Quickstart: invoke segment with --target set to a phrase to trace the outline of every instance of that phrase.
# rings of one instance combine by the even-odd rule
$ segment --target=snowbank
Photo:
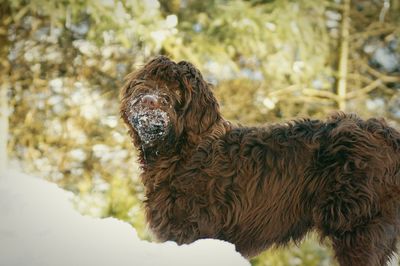
[[[197,241],[190,245],[177,246],[174,242],[158,244],[140,240],[137,235],[135,230],[128,224],[112,218],[99,219],[82,216],[74,210],[70,202],[71,194],[62,190],[54,184],[16,172],[8,171],[0,176],[0,265],[39,265],[69,265],[95,266],[106,265],[133,265],[137,266],[158,265],[250,265],[248,261],[236,253],[233,245],[226,242],[208,239]]]

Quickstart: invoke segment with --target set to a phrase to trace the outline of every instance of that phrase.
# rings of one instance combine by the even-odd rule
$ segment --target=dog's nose
[[[159,107],[159,103],[157,98],[154,96],[150,95],[146,95],[142,98],[141,103],[144,105],[150,108],[157,108]]]

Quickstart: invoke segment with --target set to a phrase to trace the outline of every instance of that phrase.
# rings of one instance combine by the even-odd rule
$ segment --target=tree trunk
[[[348,58],[349,42],[350,22],[349,24],[350,16],[350,8],[351,0],[344,0],[343,7],[342,18],[341,31],[340,50],[340,54],[338,70],[338,84],[337,88],[338,100],[338,106],[340,110],[345,111],[346,109],[346,88],[347,74],[348,68],[347,70]]]

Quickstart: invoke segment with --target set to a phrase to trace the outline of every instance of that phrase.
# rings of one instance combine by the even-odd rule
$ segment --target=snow
[[[169,122],[169,118],[166,112],[162,111],[158,109],[154,110],[149,110],[141,110],[135,113],[132,118],[132,123],[135,127],[142,141],[148,143],[154,140],[154,139],[163,137],[167,131],[167,126]]]
[[[35,266],[58,265],[95,266],[106,265],[203,265],[251,265],[240,254],[236,252],[232,244],[218,240],[206,239],[197,241],[189,245],[177,246],[175,242],[157,243],[151,243],[139,239],[134,229],[128,224],[113,218],[100,219],[83,216],[74,210],[70,202],[73,195],[59,188],[55,184],[14,171],[7,171],[0,175],[0,266],[27,265]]]
[[[373,63],[373,64],[377,65],[380,69],[386,72],[391,73],[400,70],[400,55],[397,54],[389,48],[387,47],[378,47],[373,54],[371,59]]]
[[[133,114],[130,116],[131,124],[136,130],[140,138],[144,143],[149,144],[155,140],[161,138],[165,136],[168,130],[169,121],[169,117],[167,113],[159,109],[147,109],[149,108],[142,109],[134,108]]]

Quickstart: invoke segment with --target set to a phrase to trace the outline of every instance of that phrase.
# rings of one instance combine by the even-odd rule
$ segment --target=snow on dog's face
[[[167,98],[160,95],[155,91],[136,95],[130,102],[127,115],[129,123],[136,131],[143,145],[152,146],[156,140],[160,140],[164,138],[168,132],[170,123],[170,118],[167,112],[170,107],[168,104]]]

